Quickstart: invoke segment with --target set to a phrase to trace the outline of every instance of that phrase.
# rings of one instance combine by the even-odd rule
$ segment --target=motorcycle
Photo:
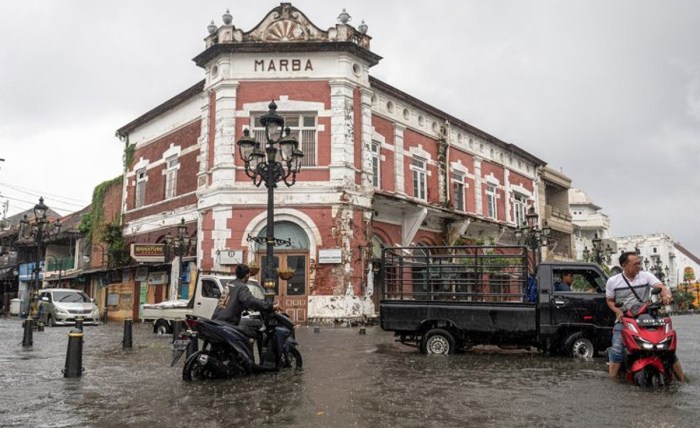
[[[294,333],[294,324],[285,314],[270,312],[271,313],[252,314],[242,317],[240,324],[235,326],[222,322],[187,315],[185,322],[192,334],[186,333],[174,342],[174,356],[171,366],[175,364],[193,341],[203,340],[202,349],[191,353],[187,358],[183,367],[182,376],[183,380],[212,379],[227,378],[265,372],[269,372],[292,367],[301,369],[303,362]]]
[[[672,368],[676,358],[675,354],[677,343],[676,333],[673,329],[671,318],[667,316],[662,316],[658,313],[662,307],[661,301],[640,304],[626,310],[621,319],[623,325],[622,336],[626,351],[626,357],[622,366],[626,379],[641,387],[663,387],[669,385],[673,380],[675,376]],[[651,294],[657,294],[660,289],[656,288]]]

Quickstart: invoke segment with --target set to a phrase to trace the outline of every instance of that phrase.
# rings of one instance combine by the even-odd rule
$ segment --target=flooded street
[[[455,426],[694,427],[700,417],[700,316],[677,316],[672,319],[679,336],[679,353],[690,382],[666,390],[649,392],[624,383],[609,381],[604,360],[577,361],[534,353],[477,350],[449,357],[428,357],[393,341],[393,336],[376,327],[368,327],[366,335],[358,335],[358,328],[321,328],[320,334],[303,326],[296,331],[304,359],[304,369],[235,380],[186,383],[181,380],[182,361],[170,368],[170,336],[154,336],[149,325],[135,324],[132,350],[122,350],[122,323],[86,327],[82,379],[63,379],[68,327],[46,328],[45,332],[34,332],[34,348],[23,350],[21,322],[16,319],[0,319],[0,426],[258,426],[398,426],[402,427]]]

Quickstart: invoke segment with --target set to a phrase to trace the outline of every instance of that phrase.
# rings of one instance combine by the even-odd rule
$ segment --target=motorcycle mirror
[[[654,287],[652,290],[651,294],[653,295],[657,295],[657,294],[661,293],[662,290],[661,287]]]

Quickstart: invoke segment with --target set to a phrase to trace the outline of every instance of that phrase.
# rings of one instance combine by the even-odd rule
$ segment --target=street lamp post
[[[651,271],[656,275],[659,280],[663,282],[668,275],[670,271],[669,267],[667,265],[664,269],[662,262],[658,256],[654,261],[653,265],[651,265]],[[647,260],[645,260],[645,266],[647,266]]]
[[[259,187],[263,182],[267,189],[267,221],[266,234],[265,238],[248,236],[248,240],[266,244],[266,261],[263,272],[265,295],[266,302],[273,303],[275,283],[274,270],[274,245],[290,242],[274,238],[274,191],[278,182],[283,181],[288,188],[295,184],[297,174],[300,170],[303,153],[299,148],[298,141],[291,135],[288,127],[282,132],[284,124],[284,119],[276,113],[277,107],[273,100],[269,105],[269,111],[259,119],[265,130],[266,145],[263,150],[260,143],[250,136],[250,131],[246,129],[243,136],[237,141],[240,156],[244,163],[246,175],[252,179],[254,186]]]
[[[592,261],[598,264],[598,265],[602,265],[603,263],[610,264],[613,251],[609,244],[608,244],[603,248],[602,240],[596,232],[592,241],[592,251],[586,246],[583,251],[583,256],[584,260],[591,262]]]
[[[27,318],[31,320],[31,299],[34,292],[40,288],[39,277],[41,270],[40,264],[43,251],[43,242],[48,237],[59,233],[61,227],[60,220],[56,220],[51,229],[46,229],[49,223],[46,216],[48,208],[44,203],[43,197],[40,197],[39,203],[34,206],[34,222],[30,223],[26,214],[20,222],[20,235],[22,239],[31,239],[35,242],[36,250],[33,284],[28,291],[29,298],[27,301]]]
[[[178,271],[177,292],[174,293],[176,298],[180,295],[182,286],[182,274],[181,270],[182,266],[182,258],[188,252],[192,242],[191,237],[187,235],[187,227],[185,224],[185,219],[182,217],[180,223],[177,228],[177,236],[173,237],[170,233],[166,235],[165,240],[166,246],[173,249],[178,259],[179,267]]]
[[[519,225],[515,232],[515,236],[519,243],[524,238],[523,243],[532,251],[535,256],[535,261],[540,264],[541,260],[541,247],[547,246],[551,230],[546,221],[543,227],[539,229],[538,221],[539,217],[532,205],[528,210],[525,216],[526,220],[523,225]]]

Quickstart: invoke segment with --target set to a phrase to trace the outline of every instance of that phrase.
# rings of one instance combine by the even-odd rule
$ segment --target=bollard
[[[180,338],[181,333],[182,331],[182,327],[183,321],[178,320],[172,322],[172,341],[173,343]]]
[[[39,321],[38,323],[37,321],[37,331],[42,332],[44,331],[44,327],[45,327],[43,322]]]
[[[23,324],[24,326],[24,333],[22,345],[24,347],[33,347],[33,320],[30,318],[26,318]]]
[[[366,333],[366,329],[363,325],[361,328],[360,326],[359,333],[361,335],[365,335]]]
[[[314,333],[320,333],[320,327],[314,327]]]
[[[78,328],[82,333],[83,329],[83,321],[84,321],[82,317],[77,317],[75,322],[75,326],[77,330]]]
[[[128,349],[132,348],[132,320],[130,319],[125,319],[124,323],[123,342],[122,340],[123,348],[125,349],[130,348]]]
[[[63,371],[65,378],[71,378],[80,377],[83,371],[82,362],[83,336],[82,330],[75,328],[68,334],[69,338],[67,350],[65,367]]]
[[[186,357],[188,358],[199,350],[198,345],[198,338],[196,333],[190,330],[188,330],[188,334],[190,338],[190,341],[187,347],[186,352]]]

